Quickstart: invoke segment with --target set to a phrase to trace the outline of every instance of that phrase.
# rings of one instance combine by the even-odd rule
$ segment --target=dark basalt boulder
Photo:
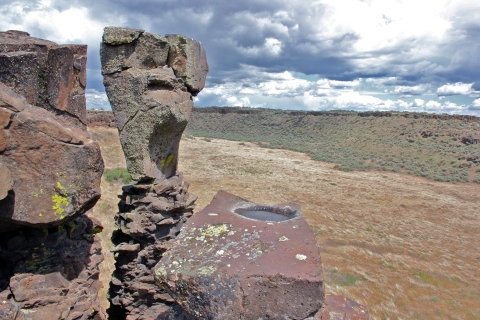
[[[98,144],[91,140],[86,130],[71,124],[66,118],[60,117],[44,109],[35,106],[9,103],[9,98],[15,97],[16,101],[21,101],[21,97],[0,82],[0,102],[5,107],[0,107],[0,114],[5,114],[0,136],[0,174],[7,179],[0,179],[0,231],[21,226],[47,227],[59,225],[88,211],[100,197],[100,179],[103,172],[103,162]]]

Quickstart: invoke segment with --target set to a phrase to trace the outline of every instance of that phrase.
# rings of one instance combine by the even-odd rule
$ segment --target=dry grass
[[[457,184],[434,182],[423,178],[394,173],[378,172],[344,172],[333,169],[334,165],[310,160],[306,155],[290,151],[265,149],[253,144],[213,139],[209,142],[199,138],[181,140],[180,169],[191,184],[190,191],[199,196],[198,209],[204,208],[220,188],[253,201],[263,203],[279,203],[293,200],[301,204],[304,216],[316,234],[321,251],[328,293],[343,294],[368,306],[373,319],[480,319],[480,209],[480,186],[476,184]]]
[[[456,184],[436,182],[418,177],[388,172],[345,172],[333,169],[334,164],[312,161],[304,154],[289,151],[260,148],[256,144],[214,139],[206,141],[201,138],[182,139],[180,150],[180,170],[191,184],[190,191],[198,196],[197,212],[206,206],[218,190],[222,189],[255,202],[264,203],[276,203],[295,201],[301,204],[304,216],[316,234],[321,251],[328,294],[342,294],[368,306],[373,319],[480,319],[480,209],[480,184]],[[102,182],[102,199],[92,213],[104,223],[105,229],[102,239],[105,248],[109,249],[109,232],[116,209],[116,196],[122,186]],[[107,285],[112,271],[113,263],[106,256],[101,275]],[[101,134],[117,133],[115,129],[89,129]],[[113,161],[105,158],[105,163],[116,163],[118,159]],[[115,209],[101,210],[108,205]],[[113,144],[115,139],[105,139]]]

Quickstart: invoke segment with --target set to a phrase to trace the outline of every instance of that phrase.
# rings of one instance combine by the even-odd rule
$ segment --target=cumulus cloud
[[[96,89],[86,89],[85,95],[86,97],[86,101],[87,109],[106,110],[111,110],[111,107],[107,96],[105,92],[94,90]]]
[[[243,66],[253,75],[257,75],[255,79],[249,78],[241,82],[234,81],[221,84],[205,89],[198,95],[197,105],[211,105],[210,101],[219,101],[221,105],[260,107],[268,107],[281,109],[332,110],[354,110],[358,111],[375,110],[392,111],[390,110],[406,111],[473,114],[477,111],[463,104],[459,104],[446,100],[441,101],[433,100],[437,95],[419,95],[414,99],[393,98],[394,96],[388,94],[386,99],[382,93],[372,91],[368,92],[362,89],[367,84],[374,82],[369,79],[359,79],[344,83],[323,78],[315,81],[311,81],[299,78],[288,72],[273,74],[247,66]]]
[[[431,85],[427,84],[419,84],[421,85],[411,86],[396,86],[391,92],[391,93],[403,95],[419,95],[424,94],[430,91]]]
[[[437,95],[441,96],[460,95],[467,95],[473,92],[472,87],[473,83],[467,84],[469,83],[455,83],[453,84],[449,84],[443,85],[437,89]]]
[[[100,21],[93,19],[90,15],[88,8],[84,7],[69,7],[64,10],[60,10],[51,6],[51,1],[39,1],[35,4],[25,4],[19,1],[15,1],[7,5],[0,7],[0,11],[2,14],[2,19],[0,22],[0,30],[13,29],[21,30],[29,32],[33,36],[45,38],[58,43],[85,43],[100,42],[104,24]]]

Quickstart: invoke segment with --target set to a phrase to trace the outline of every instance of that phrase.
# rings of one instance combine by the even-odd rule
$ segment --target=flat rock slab
[[[324,289],[321,259],[314,234],[303,218],[298,206],[292,202],[284,205],[268,206],[257,205],[221,190],[206,208],[192,217],[182,230],[169,251],[168,250],[155,268],[156,282],[172,295],[187,313],[196,318],[209,319],[304,319],[313,314],[324,305]],[[276,222],[256,220],[244,217],[236,213],[250,208],[259,212],[270,208],[273,212],[288,215],[288,220]]]

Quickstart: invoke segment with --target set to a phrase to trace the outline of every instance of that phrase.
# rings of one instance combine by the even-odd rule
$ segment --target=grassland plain
[[[379,171],[342,171],[334,168],[335,164],[312,160],[307,154],[287,150],[262,148],[257,143],[186,137],[180,143],[179,169],[191,184],[190,191],[199,196],[196,212],[204,208],[220,188],[258,203],[279,203],[296,200],[301,206],[306,220],[315,232],[321,252],[327,289],[329,294],[343,294],[368,306],[373,319],[480,319],[480,313],[480,209],[480,184],[468,183],[447,183],[399,173]],[[105,227],[101,237],[105,250],[111,250],[110,236],[121,184],[102,181],[102,198],[91,213],[103,222]],[[89,130],[100,144],[107,168],[125,167],[116,129],[90,128]],[[110,252],[103,251],[107,258],[102,265],[101,277],[107,287],[113,268],[113,259]]]
[[[265,109],[212,107],[210,108],[196,108],[186,131],[188,135],[241,141],[258,142],[261,147],[285,149],[306,153],[316,160],[335,163],[338,170],[349,171],[354,170],[358,171],[375,170],[400,172],[423,177],[438,181],[461,182],[473,182],[480,183],[480,144],[463,143],[461,138],[476,137],[480,140],[480,118],[469,116],[456,116],[390,112],[371,112],[361,113],[345,111],[323,112],[284,111]]]

